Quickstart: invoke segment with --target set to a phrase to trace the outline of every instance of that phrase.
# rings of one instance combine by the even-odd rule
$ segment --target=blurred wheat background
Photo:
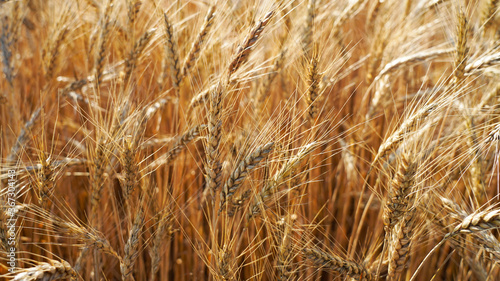
[[[1,278],[5,280],[458,280],[498,280],[500,276],[500,184],[499,157],[500,127],[500,19],[497,15],[499,1],[429,0],[235,0],[231,1],[201,0],[0,0],[0,52],[2,68],[0,82],[0,224]],[[7,265],[12,246],[16,255],[15,271]],[[14,230],[8,226],[14,208],[17,220]],[[16,183],[9,181],[14,170]]]

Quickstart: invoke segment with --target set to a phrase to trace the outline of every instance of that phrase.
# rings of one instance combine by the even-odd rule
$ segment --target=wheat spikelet
[[[13,86],[14,70],[12,60],[12,47],[14,43],[14,35],[9,25],[10,21],[6,15],[2,21],[1,27],[0,40],[0,44],[2,52],[1,51],[3,65],[2,69],[4,73],[7,80],[11,86]]]
[[[107,144],[103,138],[99,139],[93,152],[93,158],[94,160],[90,168],[92,172],[91,173],[91,207],[90,220],[93,224],[97,223],[97,216],[101,195],[105,180],[104,175],[105,170],[109,159],[108,156],[108,151]]]
[[[464,70],[464,73],[468,73],[468,74],[480,72],[480,71],[485,69],[485,68],[497,65],[500,61],[500,52],[494,52],[494,53],[482,56],[474,61],[468,63]]]
[[[472,188],[473,194],[477,202],[483,202],[485,195],[486,191],[484,182],[483,177],[481,159],[481,155],[478,149],[478,142],[476,134],[474,129],[475,125],[472,116],[467,116],[465,122],[468,133],[468,137],[467,142],[471,151],[472,161],[471,159],[470,169]]]
[[[54,168],[51,157],[46,157],[43,151],[40,153],[41,163],[40,168],[37,174],[36,184],[38,191],[38,199],[40,204],[42,208],[46,208],[47,199],[50,198],[52,193],[53,193],[55,177]]]
[[[377,0],[373,6],[367,18],[367,21],[366,21],[368,29],[371,25],[373,28],[376,19],[378,15],[379,11],[381,7],[384,2],[384,0]]]
[[[264,81],[258,91],[256,97],[255,101],[256,115],[260,116],[266,99],[268,98],[268,94],[270,90],[272,84],[275,78],[282,68],[286,57],[287,50],[283,49],[278,56],[274,61],[272,70],[266,77]]]
[[[138,0],[127,0],[127,10],[128,26],[128,30],[129,34],[133,34],[133,31],[134,25],[136,21],[138,13],[139,13],[142,2]],[[133,38],[133,36],[129,37]]]
[[[303,34],[302,45],[305,55],[309,54],[312,50],[313,37],[314,33],[314,20],[315,16],[316,0],[309,0],[307,6],[307,15],[306,19]]]
[[[63,43],[66,38],[69,31],[67,28],[62,29],[64,30],[59,31],[58,36],[57,36],[51,51],[50,54],[49,60],[47,64],[46,78],[49,82],[53,77],[54,73],[53,73],[56,66],[56,60],[58,59],[60,50]]]
[[[40,218],[46,219],[54,229],[54,232],[59,235],[64,234],[68,234],[70,238],[76,239],[84,243],[86,247],[95,248],[120,260],[121,258],[108,241],[103,235],[103,234],[91,227],[85,227],[65,219],[63,219],[35,205],[23,205],[22,207],[27,210],[27,213],[31,213],[38,216]],[[25,215],[23,218],[28,221],[36,221],[36,220]]]
[[[234,274],[233,269],[231,263],[231,256],[226,245],[223,246],[223,247],[218,250],[216,257],[216,267],[217,273],[216,278],[220,278],[220,280],[234,280]]]
[[[285,221],[285,218],[280,219],[277,223],[276,237],[278,250],[276,265],[278,280],[284,281],[287,280],[294,280],[293,275],[292,263],[293,257],[292,235],[294,223],[297,215],[289,215]]]
[[[153,240],[150,252],[151,262],[151,271],[150,280],[153,281],[156,279],[156,273],[158,272],[160,264],[160,249],[164,240],[165,235],[171,237],[174,232],[173,227],[173,215],[169,209],[166,209],[158,214],[155,218],[158,218],[157,227]]]
[[[333,24],[332,30],[334,31],[333,37],[335,38],[339,38],[339,34],[341,33],[341,27],[345,22],[347,20],[353,16],[355,12],[359,10],[364,6],[367,1],[365,0],[358,0],[354,2],[350,2],[349,6],[342,10],[341,14],[337,17]]]
[[[123,185],[124,198],[127,199],[133,191],[137,183],[138,176],[137,172],[138,170],[137,164],[135,158],[136,158],[137,150],[133,143],[129,140],[125,140],[122,151],[122,156],[121,158],[124,176]]]

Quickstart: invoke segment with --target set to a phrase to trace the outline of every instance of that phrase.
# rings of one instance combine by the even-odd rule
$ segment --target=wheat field
[[[226,0],[4,0],[0,2],[0,55],[1,59],[0,102],[0,280],[328,280],[500,280],[500,146],[500,19],[497,0]]]

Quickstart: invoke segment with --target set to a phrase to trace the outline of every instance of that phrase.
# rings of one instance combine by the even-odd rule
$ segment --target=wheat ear
[[[152,169],[156,168],[162,165],[168,165],[173,162],[189,143],[198,137],[199,137],[202,131],[207,128],[207,125],[199,125],[195,126],[179,137],[177,139],[170,150],[165,154],[161,156],[156,160],[149,165]]]
[[[395,241],[391,244],[392,250],[389,255],[388,277],[392,279],[396,274],[400,274],[404,269],[408,261],[412,243],[415,223],[416,219],[416,209],[413,207],[405,213],[404,217],[401,221],[399,225],[399,229],[396,233]]]
[[[256,168],[261,161],[266,158],[273,148],[275,142],[271,142],[259,147],[238,164],[238,166],[234,169],[229,178],[224,186],[222,191],[220,195],[220,208],[219,212],[222,211],[225,205],[228,200],[232,200],[232,197],[239,187],[243,182],[247,176],[249,172]]]
[[[320,87],[321,75],[319,72],[319,56],[317,50],[315,50],[310,61],[308,72],[308,81],[309,85],[307,98],[307,102],[309,110],[309,117],[312,119],[316,118],[319,110],[316,100],[320,94]]]
[[[143,202],[140,202],[139,209],[136,215],[129,233],[129,237],[126,243],[124,250],[124,254],[123,258],[120,262],[120,269],[122,276],[123,281],[133,280],[132,274],[133,268],[139,254],[139,246],[141,230],[144,224],[144,212],[142,206]]]
[[[166,56],[165,56],[163,72],[162,83],[164,83],[166,76],[167,71],[166,70],[168,65],[170,70],[172,79],[174,86],[177,90],[180,86],[181,81],[181,77],[179,57],[178,53],[177,44],[175,40],[173,27],[168,18],[167,14],[165,12],[163,15],[165,30],[165,39],[164,48]]]
[[[147,31],[141,36],[141,37],[135,44],[132,51],[130,52],[128,57],[125,61],[125,69],[124,84],[128,83],[131,77],[133,71],[137,63],[145,48],[151,39],[154,34],[156,30],[157,29],[152,29]]]
[[[18,270],[11,280],[14,281],[48,281],[55,280],[72,278],[76,278],[77,274],[73,269],[68,262],[62,261],[50,260],[50,262],[37,263],[39,264],[34,267],[23,269]]]
[[[499,0],[488,0],[487,4],[483,12],[481,22],[483,26],[484,30],[488,30],[492,25],[492,20],[495,15],[498,5]]]
[[[442,49],[430,50],[417,53],[402,57],[394,60],[385,65],[383,69],[379,73],[373,81],[379,81],[383,76],[387,74],[392,73],[404,67],[406,67],[438,57],[451,54],[456,51],[455,48],[449,48],[447,49]]]
[[[365,267],[355,262],[347,260],[315,248],[304,248],[302,251],[305,257],[313,261],[316,265],[327,268],[335,272],[338,272],[342,274],[358,280],[367,281],[376,280],[375,276],[367,271]]]
[[[25,123],[24,128],[22,128],[20,133],[15,143],[12,147],[7,158],[7,162],[16,162],[18,158],[18,154],[20,153],[21,148],[25,145],[28,140],[28,135],[31,130],[39,119],[41,111],[42,108],[38,107],[32,114],[29,120]]]
[[[102,26],[99,42],[99,47],[95,62],[95,85],[99,85],[102,79],[105,60],[105,55],[107,43],[111,27],[110,18],[111,14],[111,10],[113,6],[113,0],[109,0],[103,15],[101,26]]]
[[[260,20],[247,36],[243,42],[237,50],[228,68],[229,71],[227,81],[230,81],[231,75],[235,73],[248,59],[248,57],[257,41],[261,35],[263,31],[270,21],[274,14],[274,10],[266,14],[262,20]]]
[[[203,46],[205,42],[207,36],[213,24],[216,13],[215,6],[211,5],[209,9],[205,18],[204,22],[196,39],[192,44],[191,48],[183,64],[181,72],[181,79],[184,79],[189,73],[191,69],[195,64],[198,59]]]
[[[416,170],[417,170],[417,164],[408,158],[410,157],[403,154],[400,161],[399,168],[391,184],[388,201],[386,203],[384,208],[383,219],[386,230],[386,234],[395,226],[412,205],[411,201],[413,201],[414,197],[412,190],[414,186]]]
[[[430,104],[421,108],[414,114],[404,121],[397,131],[392,134],[387,140],[382,143],[375,158],[374,159],[373,164],[380,159],[386,156],[390,152],[394,150],[403,140],[405,136],[415,129],[419,121],[424,120],[430,113],[436,109],[437,104]]]
[[[272,178],[259,192],[255,198],[250,208],[249,219],[250,219],[261,213],[261,207],[264,202],[275,193],[277,189],[293,172],[298,166],[301,162],[308,155],[318,146],[319,142],[312,142],[300,148],[297,154],[286,162],[281,169],[276,172]]]
[[[207,161],[206,166],[206,189],[209,191],[213,201],[215,198],[215,194],[221,184],[221,177],[222,179],[221,171],[222,167],[219,160],[219,145],[222,134],[222,100],[224,89],[220,83],[219,85],[210,95],[210,108],[208,122],[208,133],[206,149],[206,157]]]
[[[454,77],[457,82],[463,78],[466,64],[467,64],[467,57],[468,53],[467,42],[467,36],[468,24],[464,12],[460,10],[458,14],[457,42],[456,46],[455,65]]]

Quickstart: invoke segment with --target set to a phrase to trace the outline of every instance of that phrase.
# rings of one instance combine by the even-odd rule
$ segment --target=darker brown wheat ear
[[[232,172],[229,178],[224,186],[220,196],[220,207],[219,212],[222,211],[227,201],[231,201],[233,196],[248,175],[248,173],[255,169],[260,162],[266,158],[273,148],[274,144],[273,142],[257,147],[257,149],[249,155],[245,157]]]
[[[169,19],[166,13],[164,13],[163,18],[165,33],[165,43],[164,41],[165,57],[163,71],[162,80],[163,78],[162,84],[165,83],[167,73],[168,68],[174,85],[174,88],[179,89],[181,82],[181,72],[179,59],[178,48],[174,34],[174,30],[172,24]]]
[[[238,48],[228,68],[228,72],[227,81],[229,81],[231,77],[243,64],[247,62],[249,56],[254,46],[264,30],[271,20],[275,12],[271,11],[266,14],[256,25],[247,36],[243,42]]]
[[[309,87],[307,91],[307,102],[309,110],[309,116],[312,120],[317,117],[319,110],[319,106],[317,100],[320,94],[320,87],[321,75],[319,71],[319,56],[317,46],[316,46],[309,64],[308,73],[308,85]]]
[[[202,48],[206,41],[208,35],[213,25],[216,13],[216,8],[213,4],[209,9],[205,18],[202,26],[195,41],[193,42],[190,50],[184,61],[181,71],[181,76],[184,80],[188,75],[192,68],[196,63],[199,58]]]

